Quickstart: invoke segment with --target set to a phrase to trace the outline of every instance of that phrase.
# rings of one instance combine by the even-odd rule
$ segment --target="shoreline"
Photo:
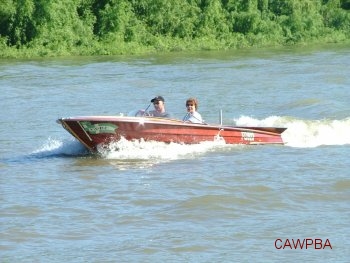
[[[341,41],[337,41],[333,42],[329,41],[317,41],[303,42],[291,44],[279,44],[273,43],[262,45],[257,45],[233,47],[228,47],[224,45],[220,46],[219,45],[209,46],[201,46],[196,43],[192,46],[187,45],[173,46],[168,46],[168,48],[157,48],[153,46],[140,46],[136,49],[127,48],[127,44],[122,48],[106,46],[104,50],[99,52],[97,49],[90,49],[90,52],[83,48],[76,48],[69,50],[51,50],[31,48],[22,48],[18,49],[13,47],[8,47],[0,51],[0,59],[21,59],[25,60],[30,59],[60,58],[71,57],[75,57],[118,56],[136,57],[141,56],[164,55],[169,54],[209,52],[223,52],[227,51],[231,52],[238,51],[263,50],[293,48],[291,49],[305,48],[310,49],[340,46],[350,47],[350,39],[344,39]]]

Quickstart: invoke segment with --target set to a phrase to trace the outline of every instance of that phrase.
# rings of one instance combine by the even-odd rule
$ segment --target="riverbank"
[[[162,38],[158,38],[152,46],[142,46],[137,43],[108,43],[92,42],[89,47],[74,47],[67,49],[57,49],[53,50],[45,47],[23,47],[19,48],[3,46],[2,50],[0,50],[0,58],[8,58],[21,59],[49,57],[89,56],[118,55],[149,55],[162,53],[181,52],[214,51],[235,50],[263,48],[261,49],[270,48],[297,47],[301,46],[306,47],[334,45],[350,45],[350,40],[345,35],[339,34],[335,34],[319,39],[311,39],[307,42],[304,41],[295,43],[280,43],[272,41],[268,41],[253,39],[248,40],[244,38],[240,41],[233,39],[229,39],[221,40],[205,38],[193,40],[186,40]]]

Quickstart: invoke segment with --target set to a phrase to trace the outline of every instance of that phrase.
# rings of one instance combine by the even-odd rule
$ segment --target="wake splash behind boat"
[[[234,119],[235,124],[245,126],[245,125],[256,126],[280,126],[287,127],[287,129],[282,135],[283,141],[285,142],[285,146],[304,148],[316,147],[324,145],[346,145],[350,144],[350,117],[338,120],[327,119],[317,120],[307,120],[288,117],[271,116],[261,120],[246,116],[242,116],[237,119]]]

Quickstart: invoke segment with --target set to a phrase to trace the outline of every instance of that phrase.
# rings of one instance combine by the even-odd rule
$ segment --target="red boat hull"
[[[69,132],[91,151],[96,151],[99,144],[106,144],[117,141],[122,137],[128,140],[135,140],[142,139],[146,141],[159,141],[167,143],[175,143],[194,144],[206,141],[224,140],[228,144],[284,144],[280,134],[287,128],[261,127],[242,127],[185,123],[179,120],[147,117],[124,117],[102,116],[85,116],[79,117],[63,118],[56,120]]]

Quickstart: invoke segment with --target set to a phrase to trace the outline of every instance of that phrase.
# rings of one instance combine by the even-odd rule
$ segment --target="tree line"
[[[343,42],[350,38],[350,0],[0,0],[0,57],[41,56],[129,54],[162,51],[229,49],[254,46],[289,45],[300,43],[323,42]]]

